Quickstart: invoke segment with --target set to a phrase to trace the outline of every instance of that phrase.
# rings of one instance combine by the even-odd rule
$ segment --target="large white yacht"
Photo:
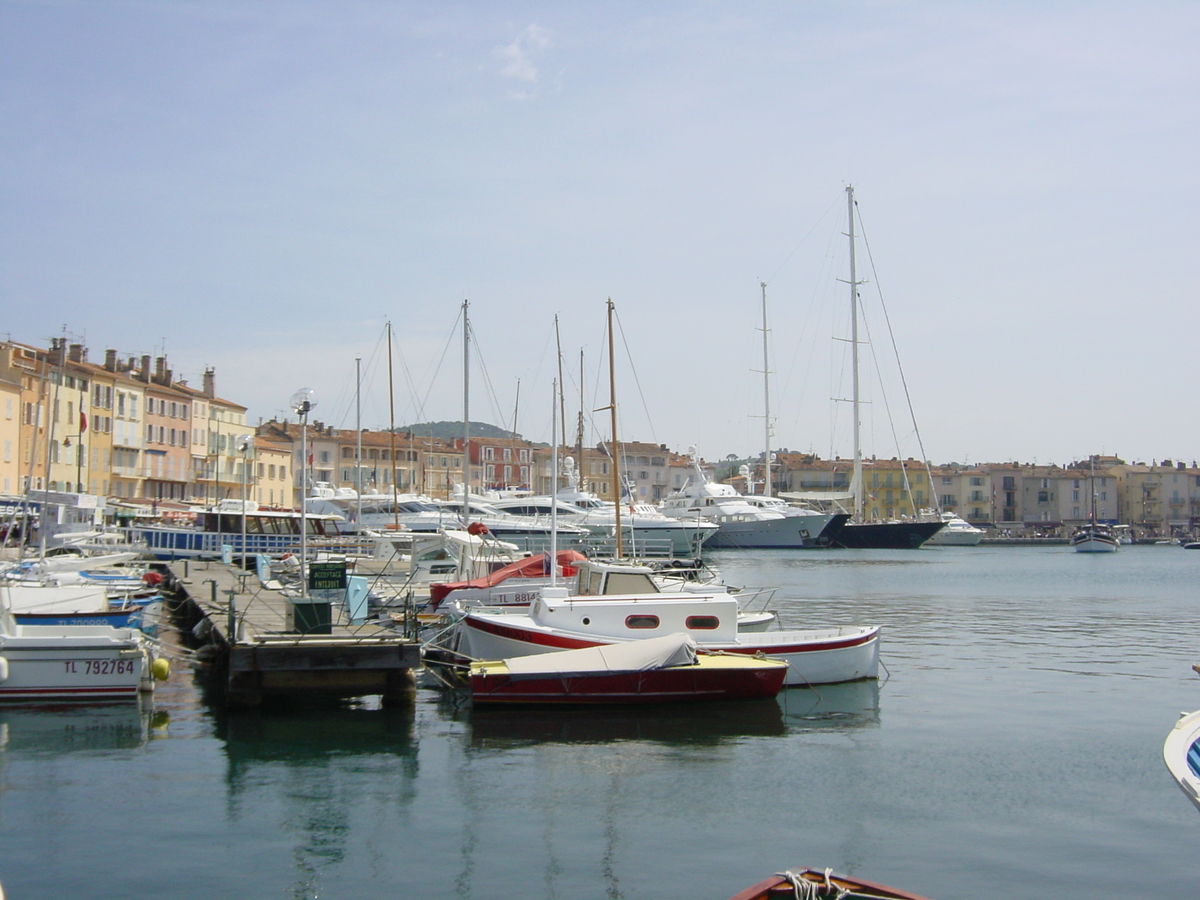
[[[665,554],[680,556],[699,556],[702,544],[717,532],[717,526],[701,520],[683,520],[666,516],[651,504],[639,503],[627,496],[618,511],[616,504],[580,487],[579,473],[571,456],[563,460],[562,470],[568,486],[559,489],[554,497],[526,495],[510,496],[488,500],[494,507],[502,511],[537,519],[549,523],[553,511],[558,523],[582,527],[594,536],[614,536],[619,513],[622,538],[626,551],[635,556],[642,555],[657,556]]]
[[[749,497],[741,494],[730,485],[710,481],[700,466],[697,455],[692,453],[694,474],[682,488],[672,492],[660,502],[659,509],[665,516],[687,521],[707,521],[717,526],[717,532],[706,541],[705,548],[807,548],[827,546],[827,537],[823,539],[823,533],[838,527],[847,519],[847,515],[811,511],[789,506],[780,499],[774,504],[761,503],[777,498]]]

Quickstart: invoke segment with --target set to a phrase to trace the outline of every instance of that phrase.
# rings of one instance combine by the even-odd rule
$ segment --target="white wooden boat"
[[[1070,537],[1070,544],[1075,552],[1088,553],[1115,553],[1120,547],[1120,539],[1109,525],[1097,519],[1097,494],[1095,486],[1095,457],[1092,457],[1088,483],[1090,496],[1089,519],[1087,524],[1077,529]]]
[[[681,632],[690,635],[701,649],[780,658],[789,663],[786,685],[828,684],[877,677],[879,627],[846,625],[803,630],[747,632],[738,629],[739,606],[736,597],[727,593],[671,593],[592,596],[572,595],[565,587],[546,587],[527,611],[468,610],[456,628],[457,646],[450,648],[473,659],[504,659],[525,655],[615,643]]]
[[[429,610],[442,609],[452,617],[468,609],[484,607],[527,608],[535,601],[544,587],[565,585],[575,597],[625,597],[634,593],[650,596],[666,593],[711,594],[721,592],[736,595],[739,604],[738,631],[765,631],[778,623],[776,614],[765,609],[775,591],[769,588],[749,589],[731,588],[722,582],[719,575],[700,561],[675,561],[660,564],[622,563],[587,559],[575,550],[558,552],[556,573],[550,574],[547,554],[531,556],[474,580],[431,585]]]
[[[1119,541],[1106,526],[1094,524],[1077,530],[1071,537],[1070,543],[1075,552],[1088,553],[1109,553],[1116,552],[1119,548]]]

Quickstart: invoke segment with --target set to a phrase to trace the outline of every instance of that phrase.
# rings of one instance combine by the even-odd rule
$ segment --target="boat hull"
[[[1117,538],[1107,533],[1086,531],[1071,537],[1071,543],[1075,552],[1086,553],[1109,553],[1116,552],[1120,546]]]
[[[701,631],[690,633],[701,649],[753,656],[757,654],[786,661],[789,667],[783,684],[792,686],[838,683],[878,677],[879,626],[841,626],[807,631],[777,631],[739,633],[733,641],[706,641]],[[515,614],[478,612],[467,614],[461,622],[461,652],[475,659],[504,659],[518,656],[615,643],[628,638],[567,632],[538,625],[529,617]]]
[[[785,516],[781,518],[739,521],[722,520],[718,524],[718,529],[704,544],[705,549],[806,549],[827,546],[823,536],[840,516],[834,515],[819,514],[810,516]]]
[[[822,871],[811,869],[793,869],[786,873],[775,875],[734,895],[730,900],[791,900],[798,897],[829,898],[863,898],[867,900],[928,900],[919,895],[854,877],[836,874],[828,870]]]
[[[503,664],[484,663],[472,666],[470,681],[473,703],[482,704],[596,705],[601,704],[644,704],[757,699],[775,697],[783,687],[787,667],[774,660],[733,660],[728,662],[717,657],[705,659],[696,665],[675,666],[648,671],[595,674],[573,674],[521,679],[509,678]]]
[[[1171,774],[1190,801],[1200,811],[1200,710],[1181,716],[1164,742],[1163,751],[1164,761]]]
[[[153,685],[147,670],[148,654],[142,641],[130,631],[81,626],[18,626],[18,634],[0,636],[0,700],[130,700]]]
[[[848,523],[829,537],[831,547],[846,549],[918,549],[943,528],[943,522]]]

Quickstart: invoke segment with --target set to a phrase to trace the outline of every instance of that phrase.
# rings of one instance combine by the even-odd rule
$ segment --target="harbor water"
[[[1200,708],[1199,553],[1172,546],[1127,546],[1115,555],[1077,555],[1065,547],[983,547],[907,551],[727,551],[710,555],[731,584],[779,587],[774,604],[788,627],[847,622],[883,625],[880,681],[786,691],[775,701],[638,710],[476,711],[422,677],[413,709],[381,709],[371,702],[336,710],[229,714],[208,706],[182,663],[144,708],[0,708],[0,881],[8,898],[506,898],[722,898],[789,866],[829,867],[942,900],[1180,898],[1200,896],[1200,816],[1169,777],[1161,758],[1162,742],[1181,711]]]

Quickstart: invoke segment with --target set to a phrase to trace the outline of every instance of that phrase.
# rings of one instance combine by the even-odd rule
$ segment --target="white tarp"
[[[696,644],[687,634],[676,633],[665,636],[579,649],[529,655],[505,660],[509,675],[513,680],[553,676],[605,674],[645,671],[680,665],[694,664],[696,660]]]

